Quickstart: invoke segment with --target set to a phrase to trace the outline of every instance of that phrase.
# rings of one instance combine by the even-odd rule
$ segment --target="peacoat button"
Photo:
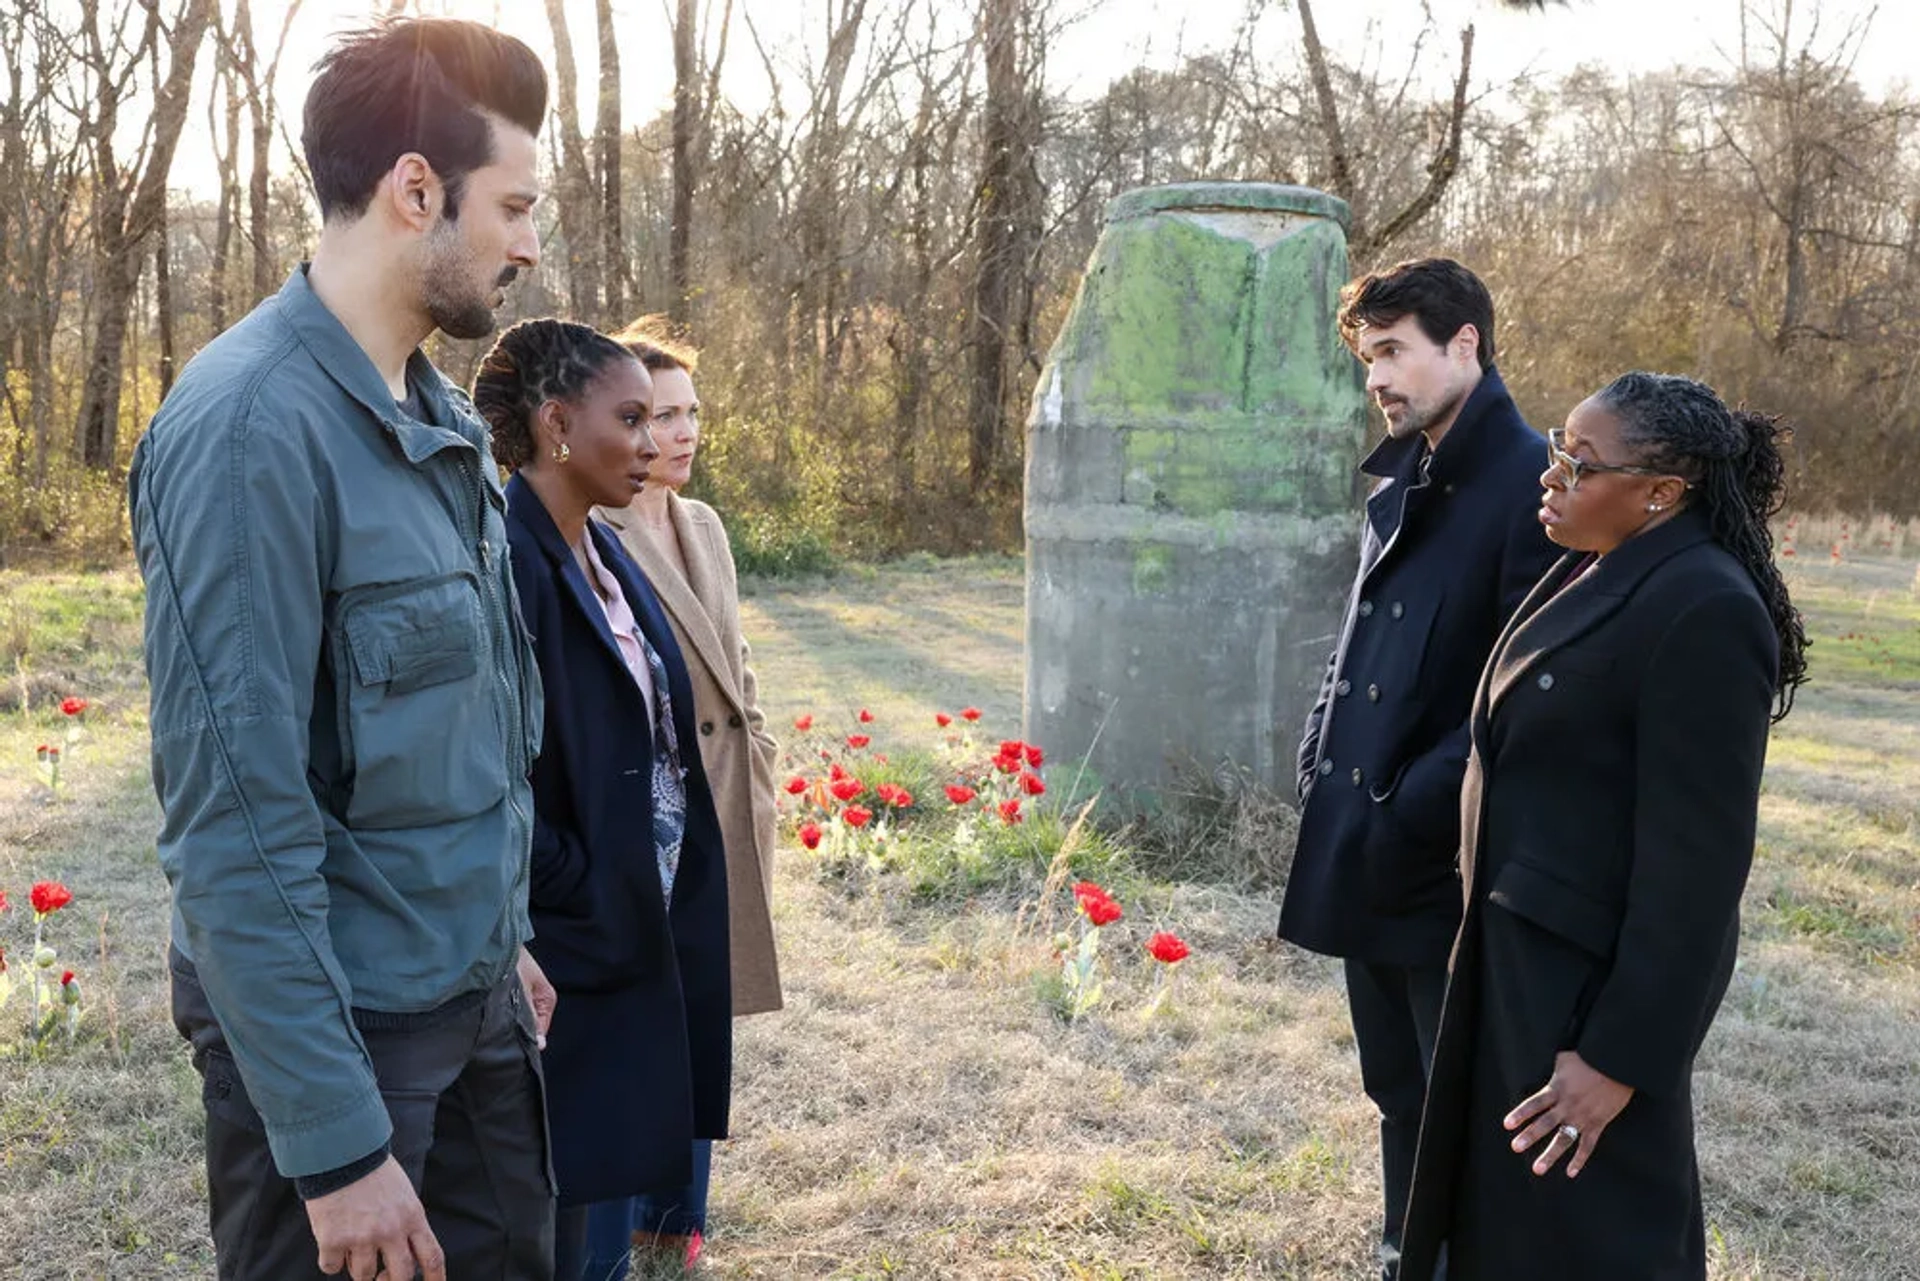
[[[1370,702],[1379,703],[1381,696],[1381,692],[1380,687],[1376,684],[1370,684],[1367,691],[1367,697]]]
[[[1351,779],[1353,786],[1358,787],[1362,786],[1364,779],[1363,771],[1359,768],[1354,768],[1351,774]]]
[[[1372,615],[1374,608],[1372,602],[1363,600],[1358,607],[1358,612],[1361,617],[1366,618]]]
[[[715,732],[715,724],[711,720],[702,722],[699,728],[699,732],[704,736],[709,736]]]
[[[1329,760],[1323,760],[1319,766],[1319,773],[1323,776],[1330,776],[1334,771],[1335,765]]]
[[[1347,697],[1351,692],[1352,687],[1350,681],[1344,678],[1339,680],[1335,688],[1336,695],[1339,697]]]
[[[1404,617],[1405,609],[1403,603],[1397,601],[1392,604],[1390,612],[1393,619],[1398,620]]]
[[[1554,687],[1555,679],[1551,673],[1544,673],[1538,678],[1537,685],[1543,691],[1549,691]]]
[[[743,723],[742,719],[739,714],[735,713],[729,715],[727,721],[729,728],[737,729],[742,727]]]

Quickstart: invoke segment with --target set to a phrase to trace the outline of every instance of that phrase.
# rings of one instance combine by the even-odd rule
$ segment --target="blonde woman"
[[[655,588],[691,673],[698,746],[722,827],[729,901],[732,1007],[735,1016],[778,1010],[782,999],[770,909],[776,817],[774,768],[778,746],[767,732],[740,623],[736,572],[726,532],[712,508],[677,492],[688,482],[700,438],[700,407],[693,380],[698,355],[649,318],[616,335],[648,370],[654,385],[653,435],[659,451],[642,490],[626,508],[601,508],[596,514],[618,533],[621,543]],[[637,1197],[630,1218],[597,1210],[589,1232],[594,1258],[619,1259],[629,1241],[697,1259],[704,1235],[711,1143],[695,1143],[693,1180],[678,1196]]]

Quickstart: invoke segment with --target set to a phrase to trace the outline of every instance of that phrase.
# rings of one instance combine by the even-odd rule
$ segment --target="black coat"
[[[1732,973],[1777,673],[1778,637],[1748,572],[1712,539],[1703,515],[1688,510],[1624,544],[1562,590],[1584,558],[1568,555],[1529,597],[1497,648],[1474,704],[1472,759],[1462,795],[1466,905],[1432,1068],[1400,1272],[1404,1281],[1428,1281],[1439,1242],[1448,1238],[1452,1281],[1497,1281],[1549,1273],[1562,1281],[1697,1281],[1707,1275],[1689,1090],[1694,1059]],[[1532,1153],[1513,1154],[1501,1118],[1550,1079],[1557,1051],[1568,1050],[1637,1092],[1604,1134],[1579,1179],[1531,1174]]]
[[[619,581],[640,627],[667,667],[675,725],[686,771],[687,819],[670,912],[662,894],[652,834],[652,732],[643,698],[623,661],[600,603],[536,493],[518,476],[507,485],[507,525],[517,595],[532,638],[545,693],[544,740],[532,773],[535,813],[531,876],[532,951],[560,995],[543,1058],[555,1168],[562,1202],[576,1204],[676,1188],[689,1180],[692,1139],[725,1136],[730,1088],[731,1033],[726,882],[720,830],[698,752],[692,693],[682,656],[651,587],[608,530],[589,522],[598,556]]]
[[[1423,439],[1383,440],[1361,469],[1378,480],[1367,501],[1359,570],[1338,640],[1299,752],[1301,823],[1280,921],[1280,936],[1315,951],[1380,963],[1442,967],[1459,922],[1458,851],[1459,788],[1468,750],[1467,720],[1477,678],[1505,622],[1557,554],[1537,520],[1546,444],[1521,418],[1496,370],[1487,371],[1422,473]]]

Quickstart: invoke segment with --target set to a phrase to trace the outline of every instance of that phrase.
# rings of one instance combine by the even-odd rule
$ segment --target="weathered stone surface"
[[[1145,803],[1176,768],[1232,760],[1272,787],[1289,787],[1299,731],[1330,647],[1355,558],[1355,471],[1366,430],[1359,367],[1338,339],[1333,317],[1347,270],[1344,204],[1318,191],[1264,184],[1184,184],[1126,192],[1109,205],[1108,221],[1034,397],[1027,445],[1027,734],[1061,760],[1086,755],[1109,788]]]

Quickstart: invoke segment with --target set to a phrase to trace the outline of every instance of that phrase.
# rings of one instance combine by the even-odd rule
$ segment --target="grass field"
[[[1035,992],[1054,965],[1017,892],[936,900],[825,879],[798,848],[783,852],[776,893],[789,1009],[739,1024],[734,1138],[716,1156],[714,1232],[704,1276],[746,1278],[993,1278],[1366,1277],[1378,1192],[1374,1123],[1363,1098],[1336,965],[1273,943],[1274,892],[1132,877],[1114,956],[1164,923],[1193,943],[1175,1020],[1143,1021],[1143,987],[1117,983],[1105,1009],[1069,1028]],[[1800,567],[1794,585],[1815,636],[1814,683],[1774,739],[1741,965],[1697,1077],[1701,1156],[1716,1278],[1920,1278],[1920,708],[1920,604],[1911,560]],[[0,1278],[211,1276],[198,1148],[198,1082],[167,1020],[162,968],[167,898],[154,857],[134,579],[0,576],[0,881],[16,905],[0,926],[10,957],[20,958],[28,883],[61,877],[78,895],[54,937],[89,992],[79,1038],[34,1058],[0,1051]],[[894,742],[933,738],[932,710],[978,704],[988,735],[1019,733],[1022,615],[1018,563],[917,561],[805,583],[749,584],[745,610],[765,700],[777,728],[802,710],[840,719],[867,705]],[[34,747],[63,733],[57,700],[72,693],[95,700],[55,801],[36,772]],[[24,1023],[20,992],[0,1018]]]

